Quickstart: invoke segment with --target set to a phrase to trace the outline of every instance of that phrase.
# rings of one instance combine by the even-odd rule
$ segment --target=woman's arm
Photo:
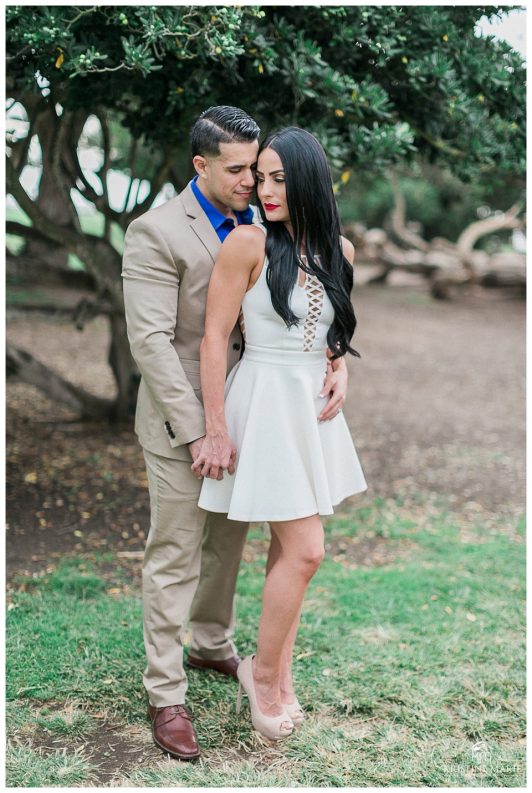
[[[229,337],[236,323],[244,295],[249,286],[253,270],[262,264],[264,258],[265,238],[261,230],[252,226],[241,225],[228,236],[222,246],[214,267],[209,286],[206,309],[205,331],[200,348],[200,370],[206,428],[206,434],[200,454],[192,465],[192,470],[197,477],[206,476],[216,479],[221,477],[222,472],[226,469],[233,474],[236,451],[227,431],[224,409],[224,390],[227,371],[227,347]]]
[[[349,261],[351,265],[353,265],[355,256],[355,249],[353,245],[350,240],[345,237],[341,236],[341,242],[343,254],[345,258]]]
[[[330,361],[327,367],[327,373],[320,396],[325,396],[329,395],[329,400],[318,417],[319,422],[333,419],[342,408],[346,400],[348,385],[348,375],[345,355],[340,358],[334,359]],[[342,250],[345,257],[353,266],[355,251],[353,244],[346,238],[342,236],[341,239]],[[332,351],[328,351],[328,357],[332,357]]]

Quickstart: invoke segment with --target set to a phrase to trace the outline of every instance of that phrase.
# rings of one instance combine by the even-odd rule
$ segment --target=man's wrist
[[[186,443],[186,445],[190,447],[190,446],[198,441],[203,440],[203,439],[205,436],[206,435],[202,435],[195,439]]]

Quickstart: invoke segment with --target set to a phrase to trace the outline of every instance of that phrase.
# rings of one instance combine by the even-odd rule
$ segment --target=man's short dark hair
[[[252,142],[258,139],[260,132],[260,128],[250,116],[238,107],[230,106],[213,106],[204,111],[192,127],[190,138],[193,157],[197,155],[205,156],[209,155],[216,156],[220,154],[219,144],[236,142],[241,143]]]

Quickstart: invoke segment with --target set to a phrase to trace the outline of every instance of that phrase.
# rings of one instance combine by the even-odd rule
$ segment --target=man
[[[204,111],[191,131],[193,163],[198,176],[175,198],[130,223],[126,236],[123,269],[126,315],[131,351],[142,376],[139,388],[135,429],[144,452],[150,494],[151,522],[143,564],[143,620],[147,664],[143,679],[149,698],[149,712],[155,744],[173,756],[185,760],[198,758],[200,752],[191,716],[184,703],[188,683],[182,662],[185,624],[190,617],[191,644],[187,665],[235,677],[239,659],[232,639],[234,622],[233,601],[237,573],[248,525],[228,520],[224,515],[204,513],[197,505],[201,483],[190,470],[200,453],[205,430],[200,384],[199,349],[204,329],[205,306],[210,275],[221,244],[237,223],[261,223],[249,203],[254,188],[259,128],[247,114],[235,107],[217,106]],[[242,339],[239,329],[235,327],[228,346],[228,371],[235,365],[241,355]],[[346,378],[343,370],[332,375],[325,389],[337,395],[345,390]]]

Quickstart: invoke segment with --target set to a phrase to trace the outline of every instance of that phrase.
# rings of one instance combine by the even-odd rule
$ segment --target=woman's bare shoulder
[[[345,237],[341,235],[341,240],[342,250],[345,257],[352,265],[354,263],[355,253],[355,249],[353,243]]]
[[[264,254],[266,235],[257,226],[242,224],[238,226],[226,237],[222,246],[222,251],[241,256],[244,255],[247,260],[259,258]]]
[[[225,246],[229,244],[233,246],[245,246],[250,245],[254,248],[260,248],[264,249],[265,245],[265,234],[256,224],[240,224],[229,234],[223,244]]]
[[[265,234],[261,229],[253,225],[242,224],[238,226],[227,236],[222,245],[220,253],[221,258],[228,260],[238,261],[247,266],[252,267],[259,261],[263,260],[265,249]]]

